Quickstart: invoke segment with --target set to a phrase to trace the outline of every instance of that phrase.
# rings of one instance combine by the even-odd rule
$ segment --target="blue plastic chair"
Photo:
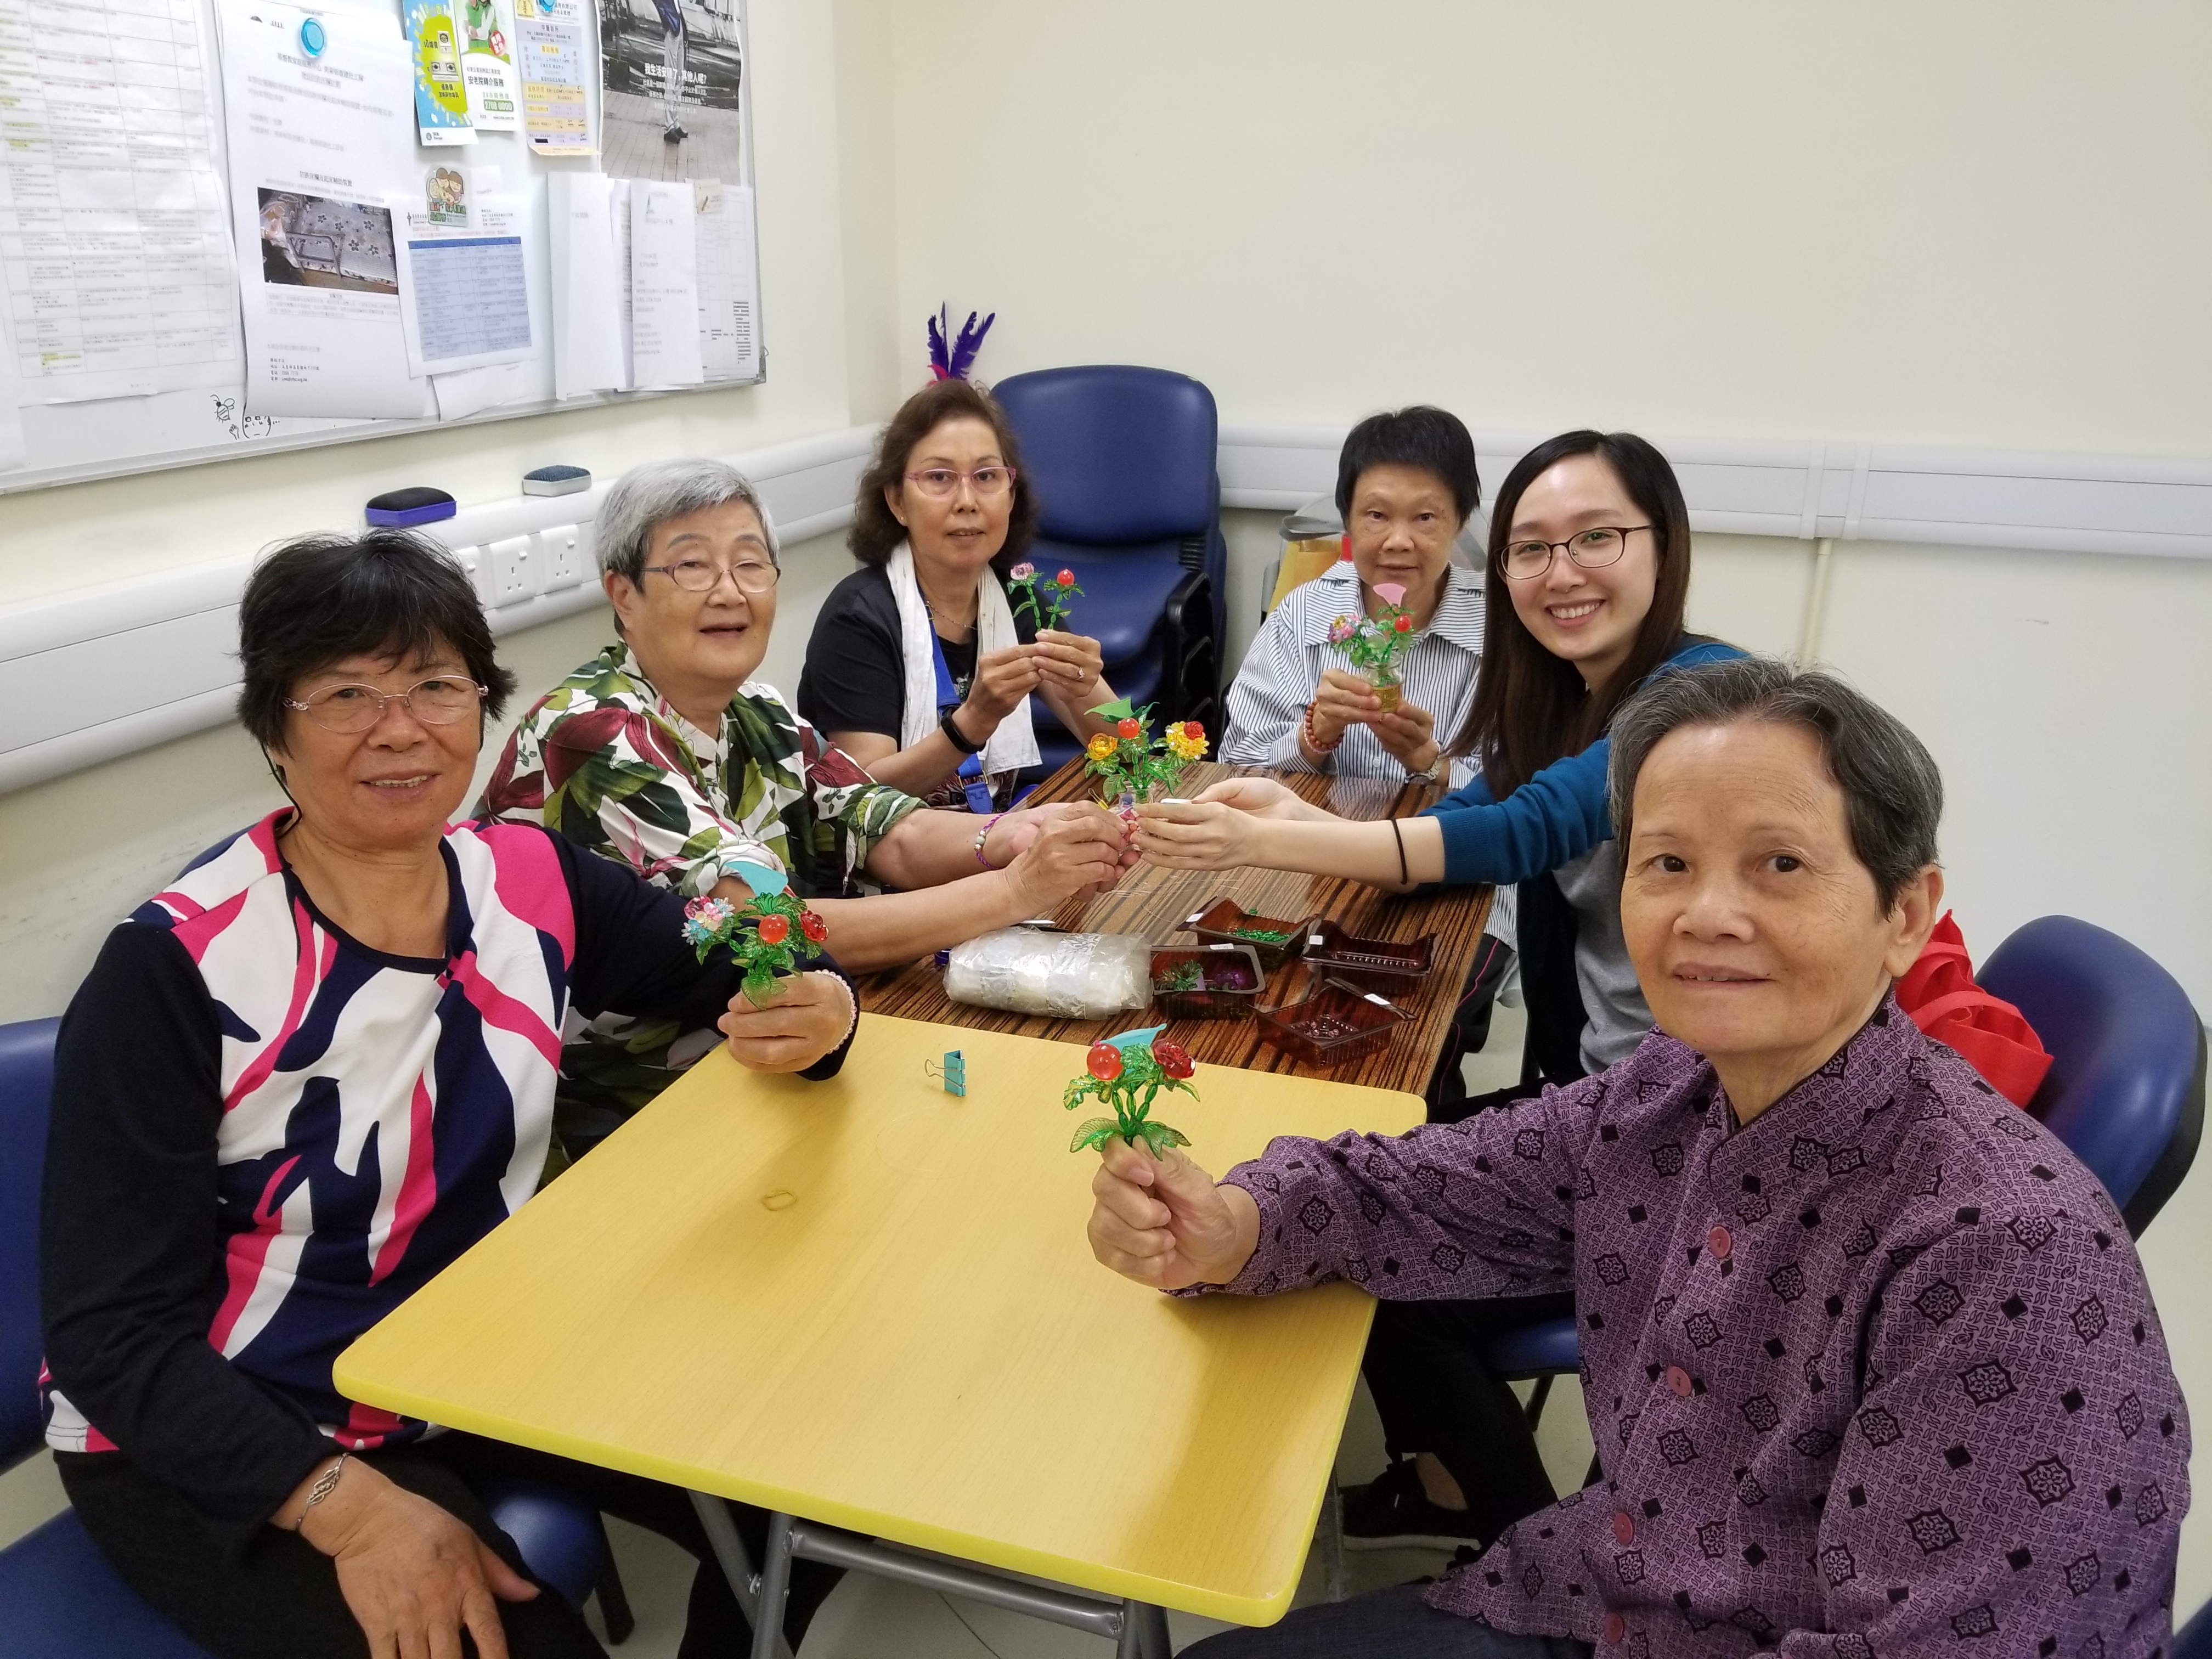
[[[2170,1659],[2212,1659],[2212,1603],[2207,1603],[2176,1633],[2169,1650]]]
[[[10,1151],[0,1163],[0,1473],[43,1449],[44,1431],[37,1384],[42,1357],[38,1277],[40,1194],[52,1085],[58,1018],[0,1024],[0,1139]],[[0,1552],[0,1629],[9,1659],[208,1659],[204,1651],[130,1589],[109,1565],[73,1513],[65,1510]],[[611,1568],[602,1519],[586,1502],[557,1487],[516,1480],[480,1494],[533,1571],[578,1607],[597,1589],[611,1640],[624,1640],[635,1624]]]
[[[2187,1176],[2201,1139],[2207,1074],[2206,1029],[2180,985],[2151,957],[2118,935],[2072,917],[2049,916],[2025,924],[1992,951],[1977,978],[1984,989],[2020,1008],[2054,1061],[2027,1110],[2047,1126],[2103,1183],[2134,1236],[2139,1236]],[[1494,1374],[1508,1381],[1537,1380],[1527,1409],[1533,1425],[1541,1413],[1553,1376],[1579,1370],[1577,1324],[1569,1317],[1503,1333],[1485,1346],[1481,1357]]]
[[[1029,557],[1044,573],[1071,568],[1085,592],[1072,605],[1073,625],[1099,641],[1108,681],[1136,705],[1155,704],[1157,724],[1195,718],[1217,732],[1227,574],[1216,465],[1218,422],[1213,396],[1202,383],[1169,370],[1124,366],[1090,366],[1032,372],[998,382],[993,390],[1019,438],[1024,471],[1040,507],[1041,523]],[[1058,766],[1079,747],[1040,705],[1036,720],[1046,766]]]

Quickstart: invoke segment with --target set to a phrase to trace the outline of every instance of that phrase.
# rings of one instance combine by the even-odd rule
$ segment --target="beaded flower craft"
[[[1025,561],[1014,565],[1008,574],[1007,585],[1015,599],[1012,609],[1017,615],[1026,611],[1040,629],[1058,629],[1067,613],[1066,598],[1070,593],[1082,595],[1072,569],[1061,568],[1053,578],[1042,579],[1045,594],[1044,610],[1040,613],[1037,587],[1041,580],[1034,564]]]
[[[1150,737],[1150,708],[1133,709],[1127,698],[1120,698],[1088,711],[1114,722],[1114,732],[1094,734],[1086,748],[1086,772],[1104,781],[1107,801],[1131,805],[1152,800],[1155,792],[1170,789],[1187,766],[1206,754],[1207,744],[1201,723],[1194,720],[1172,723],[1158,740]]]
[[[742,989],[756,1006],[763,1006],[773,992],[775,979],[798,972],[798,961],[819,957],[828,930],[822,918],[787,891],[763,892],[741,908],[719,897],[699,897],[687,902],[683,933],[703,963],[716,947],[725,949],[743,970]]]
[[[1329,641],[1370,681],[1388,713],[1399,704],[1397,659],[1413,628],[1412,618],[1403,607],[1404,586],[1397,583],[1378,583],[1371,589],[1383,607],[1380,617],[1339,616],[1330,628]]]
[[[1087,1054],[1085,1074],[1069,1082],[1062,1105],[1070,1111],[1090,1097],[1111,1109],[1114,1116],[1088,1119],[1079,1126],[1070,1146],[1073,1152],[1099,1146],[1117,1135],[1133,1147],[1142,1144],[1158,1159],[1169,1148],[1192,1144],[1180,1131],[1149,1117],[1150,1107],[1163,1088],[1197,1095],[1188,1082],[1195,1067],[1183,1046],[1159,1036],[1163,1025],[1119,1033],[1091,1045]]]

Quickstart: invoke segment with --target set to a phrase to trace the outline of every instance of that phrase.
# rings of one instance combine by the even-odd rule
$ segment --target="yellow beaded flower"
[[[1206,751],[1207,744],[1200,722],[1171,723],[1165,730],[1164,741],[1170,753],[1179,761],[1190,762],[1201,758]]]
[[[1115,738],[1103,732],[1094,735],[1089,741],[1086,752],[1092,761],[1104,761],[1114,756],[1116,747]]]

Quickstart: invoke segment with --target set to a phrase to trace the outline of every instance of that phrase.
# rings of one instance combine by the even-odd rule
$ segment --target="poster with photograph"
[[[745,177],[741,104],[744,76],[735,0],[599,0],[605,166],[611,176],[669,182],[697,179],[737,180]]]

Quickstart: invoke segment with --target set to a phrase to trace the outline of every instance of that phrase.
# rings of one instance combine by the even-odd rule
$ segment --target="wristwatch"
[[[1427,783],[1436,781],[1448,764],[1444,751],[1439,747],[1434,758],[1427,768],[1418,771],[1408,769],[1407,776],[1409,781]]]

